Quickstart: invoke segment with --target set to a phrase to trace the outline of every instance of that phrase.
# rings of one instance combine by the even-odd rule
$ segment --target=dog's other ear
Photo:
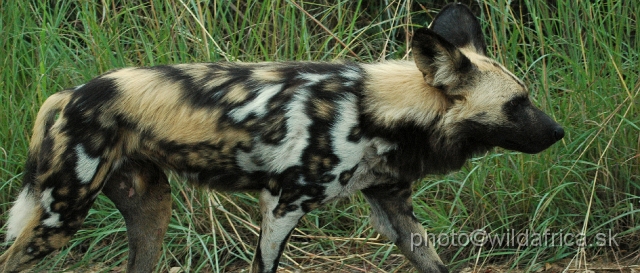
[[[449,90],[458,85],[466,74],[474,68],[471,61],[454,45],[430,29],[422,28],[414,31],[413,39],[411,44],[415,63],[424,76],[426,82],[431,85],[440,89]]]
[[[481,26],[477,18],[468,7],[460,3],[454,3],[444,7],[436,17],[429,27],[432,30],[458,48],[471,48],[479,54],[486,56],[486,45]]]

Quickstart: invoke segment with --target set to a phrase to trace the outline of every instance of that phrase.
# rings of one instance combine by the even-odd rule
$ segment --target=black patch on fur
[[[276,145],[280,144],[285,138],[287,134],[287,129],[286,118],[283,113],[274,113],[264,118],[264,122],[261,122],[261,124],[254,127],[263,126],[263,133],[261,138],[263,142],[267,144]],[[280,110],[280,111],[285,112]]]
[[[36,172],[32,175],[46,173],[51,168],[51,164],[53,155],[53,147],[54,143],[52,138],[48,135],[44,137],[41,143],[41,146],[38,154],[34,155],[36,158],[28,160],[27,163],[31,162],[35,166],[33,166]],[[25,182],[30,172],[29,164],[25,169]],[[35,180],[35,177],[29,177],[29,179]]]
[[[220,99],[229,91],[229,87],[236,84],[240,84],[244,86],[248,83],[253,71],[250,66],[246,66],[230,63],[210,63],[206,65],[208,70],[204,73],[206,76],[198,80],[194,79],[183,70],[174,66],[157,66],[148,68],[160,72],[164,76],[182,84],[183,85],[182,96],[196,108],[210,108],[214,106],[220,106],[225,104]],[[216,79],[218,77],[226,77],[228,80],[214,87],[206,88],[208,82]],[[247,99],[248,101],[256,95],[250,93]],[[181,90],[175,90],[178,92]]]
[[[481,26],[477,18],[468,7],[460,3],[455,3],[446,6],[440,11],[430,26],[432,30],[458,48],[464,47],[470,44],[474,46],[478,53],[486,56],[486,45]]]
[[[68,115],[67,118],[73,118],[73,115],[100,107],[106,102],[113,100],[117,96],[118,88],[115,79],[107,78],[103,75],[88,82],[80,88],[72,93],[71,99],[66,108],[65,114]]]
[[[528,107],[532,107],[528,96],[518,96],[511,99],[503,105],[502,111],[509,121],[516,123],[520,121],[525,120],[527,117],[526,111]]]
[[[30,151],[24,167],[23,183],[22,186],[31,188],[31,187],[35,182],[38,167],[39,168],[41,168],[38,164],[37,161],[38,155],[34,155]],[[42,169],[46,169],[43,165]],[[45,167],[48,169],[49,167],[50,166]]]
[[[63,130],[73,137],[69,141],[68,146],[73,148],[80,143],[88,155],[92,157],[100,157],[106,147],[111,147],[115,142],[117,138],[117,128],[103,126],[99,121],[104,112],[111,104],[119,94],[118,87],[114,79],[100,77],[90,81],[80,88],[72,93],[70,102],[65,108],[63,114],[66,119]],[[87,133],[87,128],[91,128],[91,133]]]
[[[296,76],[305,73],[317,74],[324,75],[329,74],[333,74],[339,71],[344,68],[347,63],[343,64],[338,63],[318,62],[313,63],[295,62],[284,62],[281,71],[286,75]]]
[[[354,173],[358,166],[358,164],[351,169],[346,171],[341,172],[339,176],[339,180],[340,184],[344,186],[347,185],[350,180],[353,176]]]
[[[449,273],[449,271],[446,266],[442,264],[438,264],[437,266],[439,271],[439,273]]]
[[[362,132],[360,127],[358,126],[353,126],[355,127],[351,128],[348,138],[348,141],[353,142],[357,142],[361,140],[362,136]]]
[[[475,134],[475,130],[461,131],[451,138],[447,139],[443,134],[442,129],[437,127],[439,117],[435,118],[429,126],[422,127],[409,123],[401,123],[390,128],[381,126],[373,122],[373,118],[367,115],[361,115],[361,122],[363,126],[364,135],[370,138],[379,137],[397,145],[397,149],[387,152],[387,162],[401,177],[410,181],[414,181],[423,177],[428,174],[439,174],[460,169],[467,159],[475,154],[491,148],[481,143],[473,142],[469,135]]]

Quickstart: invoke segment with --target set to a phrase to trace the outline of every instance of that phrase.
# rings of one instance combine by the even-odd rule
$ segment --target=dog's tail
[[[32,137],[30,141],[28,156],[24,172],[22,190],[17,200],[11,210],[7,226],[7,232],[5,240],[8,242],[14,240],[20,233],[25,226],[25,222],[32,218],[38,204],[38,198],[35,197],[32,188],[36,176],[38,155],[42,147],[44,138],[53,125],[57,116],[68,103],[70,101],[72,90],[65,90],[54,94],[45,100],[37,115]]]
[[[33,154],[31,153],[40,151],[41,146],[46,134],[51,128],[57,116],[69,102],[73,91],[71,90],[65,90],[54,94],[47,98],[37,115],[29,148],[29,158]]]
[[[69,115],[86,117],[86,112],[70,114],[71,109],[80,110],[74,107],[92,107],[85,104],[73,104],[73,98],[77,91],[66,90],[50,96],[42,106],[36,119],[23,178],[23,188],[10,212],[7,228],[6,240],[14,242],[0,258],[0,272],[17,272],[27,269],[39,259],[64,246],[81,226],[93,203],[105,184],[113,163],[113,150],[102,147],[99,152],[85,149],[91,145],[91,141],[84,140],[89,131],[84,134],[71,131],[75,127],[84,128],[83,124],[70,124],[74,120]]]

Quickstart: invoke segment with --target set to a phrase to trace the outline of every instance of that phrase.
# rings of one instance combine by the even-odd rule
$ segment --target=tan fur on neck
[[[365,89],[364,108],[365,113],[369,114],[380,124],[392,127],[399,122],[412,121],[420,125],[427,125],[440,113],[444,113],[448,106],[447,99],[439,90],[426,83],[422,73],[418,69],[413,61],[390,61],[379,63],[362,65],[368,76]]]

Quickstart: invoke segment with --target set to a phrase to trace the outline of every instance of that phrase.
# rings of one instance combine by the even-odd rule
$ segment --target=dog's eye
[[[509,105],[513,107],[522,106],[526,105],[530,102],[529,101],[528,97],[518,97],[509,101]]]

